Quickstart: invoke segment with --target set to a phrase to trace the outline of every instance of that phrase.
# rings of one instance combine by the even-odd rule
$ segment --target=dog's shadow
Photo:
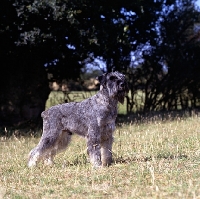
[[[188,159],[188,156],[186,154],[182,154],[164,153],[161,152],[154,156],[146,154],[138,154],[128,157],[124,157],[122,156],[116,157],[113,159],[113,163],[116,164],[128,164],[138,162],[145,162],[149,161],[158,160],[158,161],[162,159],[169,160],[186,159]]]
[[[140,153],[138,153],[128,157],[122,156],[118,156],[114,155],[113,160],[112,166],[122,164],[129,164],[141,162],[150,162],[154,160],[158,161],[163,159],[166,160],[171,160],[184,159],[188,159],[188,156],[185,154],[175,154],[168,152],[159,152],[154,156],[146,154]],[[88,155],[83,153],[78,155],[71,160],[67,160],[63,162],[62,163],[62,167],[81,166],[87,165],[90,164],[89,157],[87,156]]]

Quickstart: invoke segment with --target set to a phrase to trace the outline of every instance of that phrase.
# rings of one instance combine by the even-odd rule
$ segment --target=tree
[[[121,1],[119,0],[106,1],[76,0],[72,1],[62,0],[36,0],[32,1],[28,0],[2,0],[0,8],[0,21],[1,26],[0,31],[2,71],[4,71],[0,79],[1,86],[0,90],[1,94],[0,103],[2,111],[0,115],[2,123],[8,122],[12,124],[16,117],[18,122],[23,119],[22,109],[27,103],[29,107],[39,106],[33,99],[37,94],[42,100],[40,110],[41,111],[48,94],[48,87],[46,73],[51,73],[53,79],[75,79],[79,77],[81,72],[81,68],[85,63],[90,62],[96,57],[100,57],[107,62],[107,70],[111,71],[114,66],[118,70],[126,71],[130,58],[130,50],[133,50],[138,44],[147,40],[148,33],[144,27],[151,28],[152,21],[150,17],[154,17],[152,7],[150,6],[159,4],[152,1],[146,4],[147,12],[143,12],[142,6],[143,1],[136,1],[132,2],[128,0]],[[41,95],[39,94],[38,90],[41,90]],[[10,119],[12,114],[13,121]]]
[[[199,13],[194,6],[194,1],[171,1],[172,5],[163,4],[163,10],[159,13],[160,17],[157,24],[158,34],[155,38],[156,43],[146,50],[143,51],[143,59],[145,60],[142,66],[137,69],[134,75],[140,80],[140,88],[142,87],[145,93],[144,111],[165,110],[172,110],[182,108],[194,107],[197,106],[197,98],[199,98],[199,68],[200,64],[199,59],[199,52],[200,48],[199,41],[193,39],[194,37],[194,25],[199,22]],[[189,106],[189,101],[192,100],[193,104]]]
[[[148,1],[112,0],[108,1],[76,0],[72,1],[64,0],[2,0],[0,4],[0,54],[2,70],[0,81],[0,105],[1,109],[0,118],[1,123],[13,124],[28,118],[23,115],[25,107],[29,107],[29,112],[35,107],[40,107],[34,118],[39,118],[40,113],[44,108],[45,101],[49,92],[47,74],[52,73],[52,80],[75,79],[80,78],[84,65],[92,61],[96,58],[100,58],[105,61],[107,66],[106,71],[118,70],[128,75],[131,84],[132,98],[128,99],[130,106],[134,106],[133,96],[136,89],[141,88],[145,91],[146,96],[144,110],[156,110],[160,105],[169,108],[177,96],[177,92],[181,93],[183,89],[183,85],[192,92],[196,89],[197,77],[194,76],[194,72],[198,71],[198,59],[197,52],[199,48],[192,39],[188,39],[193,34],[189,33],[194,23],[198,21],[196,18],[197,14],[192,6],[193,1],[173,0],[169,1],[153,0]],[[132,67],[131,62],[133,52],[140,55],[143,54],[144,63],[139,67]],[[191,78],[183,73],[183,69],[189,72]],[[167,68],[167,72],[163,70],[164,63]],[[194,63],[188,68],[186,63]],[[186,87],[188,81],[191,87]],[[177,84],[177,77],[180,77]],[[147,44],[150,46],[147,50]],[[178,85],[175,87],[171,85]]]

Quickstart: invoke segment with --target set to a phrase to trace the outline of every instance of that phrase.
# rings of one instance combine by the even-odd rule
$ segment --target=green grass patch
[[[114,162],[110,167],[99,169],[93,169],[88,161],[85,140],[75,135],[70,145],[65,152],[58,154],[55,159],[55,164],[51,167],[47,167],[40,164],[35,168],[29,169],[27,166],[27,157],[29,152],[38,142],[40,138],[28,137],[0,137],[0,198],[49,198],[112,198],[112,199],[125,198],[200,198],[200,132],[199,127],[200,121],[200,117],[191,117],[189,118],[177,118],[177,120],[167,120],[163,121],[150,119],[146,118],[144,122],[125,123],[116,128],[115,135],[115,140],[113,146],[113,154]]]

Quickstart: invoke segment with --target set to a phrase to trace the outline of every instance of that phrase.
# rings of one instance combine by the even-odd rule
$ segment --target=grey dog
[[[87,150],[89,155],[90,161],[94,167],[109,166],[112,162],[112,153],[113,133],[115,129],[115,122],[117,115],[117,102],[123,103],[125,95],[128,93],[128,86],[124,75],[116,71],[116,72],[105,73],[97,78],[100,83],[100,89],[97,94],[81,102],[74,102],[56,105],[41,113],[43,120],[43,134],[38,144],[29,154],[29,160],[28,165],[29,167],[34,166],[42,159],[46,164],[53,164],[53,157],[59,152],[65,150],[71,139],[72,133],[75,133],[87,139]]]

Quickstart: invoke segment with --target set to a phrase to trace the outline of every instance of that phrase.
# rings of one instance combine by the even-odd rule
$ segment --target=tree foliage
[[[79,78],[83,67],[88,63],[98,58],[106,63],[106,71],[118,70],[128,74],[132,96],[128,99],[130,110],[134,104],[133,96],[138,88],[145,91],[145,99],[144,110],[170,109],[174,107],[175,100],[186,91],[193,96],[194,105],[199,97],[198,87],[199,83],[198,77],[199,73],[199,41],[193,29],[195,23],[199,22],[199,14],[195,9],[193,3],[196,1],[186,0],[147,1],[141,0],[132,1],[128,0],[102,0],[98,1],[86,0],[1,0],[0,5],[0,52],[1,64],[0,91],[1,123],[15,123],[27,119],[25,112],[31,112],[33,108],[37,109],[35,115],[27,118],[38,118],[43,108],[49,92],[47,74],[52,74],[52,80],[73,79]],[[140,65],[132,65],[133,51],[136,59],[140,57],[143,61]],[[164,65],[167,70],[162,70]]]
[[[151,45],[149,49],[143,51],[144,64],[138,68],[134,74],[139,83],[134,84],[134,88],[140,86],[145,93],[144,111],[155,110],[172,110],[190,108],[199,106],[198,100],[200,96],[199,89],[200,62],[199,57],[200,44],[199,41],[199,30],[195,31],[194,26],[199,24],[199,12],[196,10],[192,1],[181,1],[176,1],[169,5],[166,4],[159,15],[160,17],[157,25],[159,29],[157,37],[154,38],[156,41],[155,45]]]

